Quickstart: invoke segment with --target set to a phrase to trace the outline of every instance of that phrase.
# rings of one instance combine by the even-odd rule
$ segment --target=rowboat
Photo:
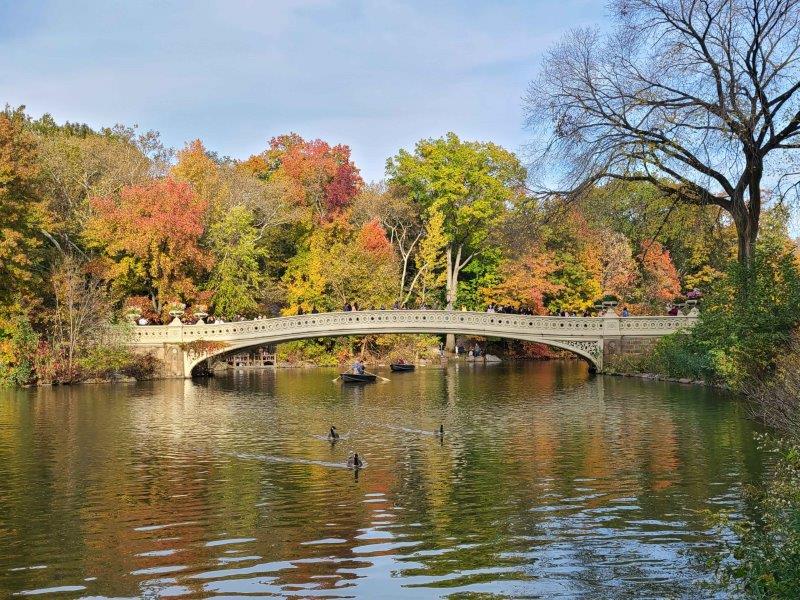
[[[411,364],[399,363],[390,364],[390,369],[395,372],[403,372],[414,371],[415,365]]]
[[[350,383],[371,383],[376,381],[377,376],[373,374],[364,374],[362,375],[350,373],[341,373],[340,377],[343,382]]]

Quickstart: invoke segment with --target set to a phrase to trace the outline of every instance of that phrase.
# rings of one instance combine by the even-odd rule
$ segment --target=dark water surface
[[[333,370],[302,370],[237,374],[204,381],[175,381],[0,392],[0,597],[35,593],[50,597],[298,597],[305,598],[702,597],[711,594],[696,585],[710,576],[694,552],[712,542],[701,512],[707,509],[742,509],[742,486],[758,479],[762,463],[741,406],[715,392],[681,385],[589,376],[582,362],[420,369],[412,374],[388,374],[391,382],[361,387],[332,384]],[[350,451],[362,453],[369,465],[357,474],[342,467]],[[347,437],[332,445],[320,438],[332,423]],[[447,432],[442,441],[431,434],[442,422]]]

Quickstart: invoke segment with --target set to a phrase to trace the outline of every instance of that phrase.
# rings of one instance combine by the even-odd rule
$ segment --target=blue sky
[[[293,2],[224,2],[160,0],[46,1],[0,0],[0,104],[25,105],[33,116],[49,111],[58,120],[83,121],[95,126],[123,123],[160,131],[165,142],[175,148],[199,136],[211,150],[242,159],[264,148],[271,136],[290,131],[350,146],[366,180],[382,178],[386,158],[421,138],[441,135],[450,129],[466,139],[491,140],[517,151],[529,135],[522,127],[521,95],[536,73],[541,54],[569,28],[602,23],[606,13],[603,0],[561,0],[426,2],[300,0]]]

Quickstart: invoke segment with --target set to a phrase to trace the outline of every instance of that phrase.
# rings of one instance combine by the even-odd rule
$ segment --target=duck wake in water
[[[444,434],[443,428],[441,426],[434,430],[426,430],[403,427],[388,425],[383,424],[383,427],[391,430],[415,434],[431,436],[440,436]]]
[[[338,462],[320,461],[307,459],[266,455],[243,453],[231,453],[230,456],[246,460],[256,460],[265,462],[291,464],[320,466],[329,468],[344,469],[353,469],[351,464]],[[360,468],[365,468],[368,464],[362,459]]]

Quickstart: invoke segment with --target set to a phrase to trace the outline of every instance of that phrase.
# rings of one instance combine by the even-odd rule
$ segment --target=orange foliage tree
[[[92,198],[91,203],[94,214],[87,228],[86,236],[90,245],[103,251],[105,256],[106,276],[113,281],[115,291],[122,294],[145,293],[150,297],[154,310],[160,313],[168,301],[176,298],[191,299],[196,291],[194,277],[211,267],[211,258],[200,247],[199,240],[203,232],[203,222],[207,201],[195,193],[190,184],[168,178],[143,185],[124,187],[117,199],[110,196]]]
[[[534,314],[546,314],[545,297],[554,295],[562,289],[562,285],[551,280],[551,276],[558,268],[552,252],[533,249],[518,259],[506,261],[501,268],[501,281],[495,285],[481,289],[481,295],[485,303],[492,303],[517,309],[524,308],[530,309]]]
[[[670,253],[657,240],[647,244],[643,243],[639,259],[641,266],[641,290],[644,303],[657,308],[662,308],[663,304],[672,300],[679,295],[681,289],[679,276],[671,259]]]

